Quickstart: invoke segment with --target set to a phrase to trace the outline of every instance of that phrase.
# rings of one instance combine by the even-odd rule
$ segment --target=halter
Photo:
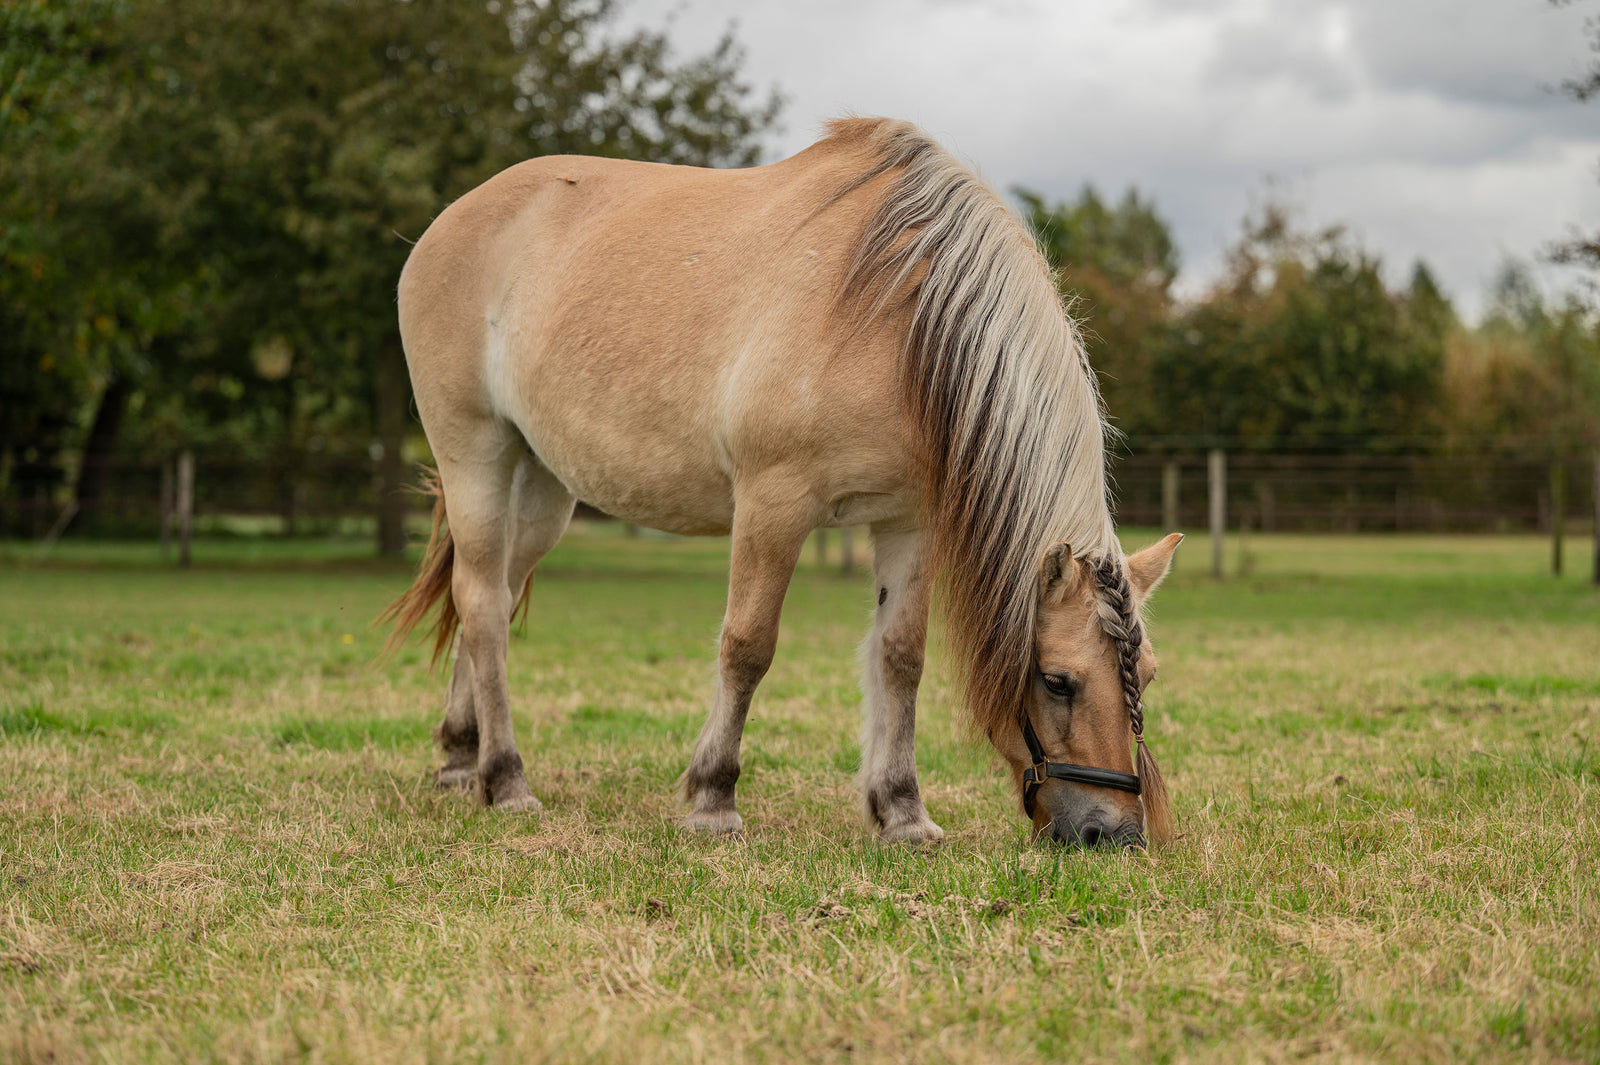
[[[1144,745],[1143,712],[1136,675],[1137,650],[1142,636],[1124,569],[1108,557],[1090,564],[1102,600],[1108,600],[1118,616],[1111,620],[1102,612],[1101,625],[1117,646],[1122,685],[1136,744]],[[1047,779],[1056,779],[1142,794],[1141,780],[1138,775],[1095,767],[1049,761],[1028,715],[1025,711],[1022,715],[1022,733],[1033,763],[1023,773],[1023,801],[1027,816],[1032,817],[1037,791]]]
[[[1037,791],[1047,778],[1082,783],[1126,791],[1137,795],[1141,793],[1141,781],[1137,775],[1095,767],[1049,761],[1028,717],[1024,715],[1022,726],[1023,736],[1034,763],[1023,772],[1023,800],[1026,813],[1031,819]]]

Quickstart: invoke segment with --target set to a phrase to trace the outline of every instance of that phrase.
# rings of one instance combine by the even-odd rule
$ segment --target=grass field
[[[428,786],[442,685],[415,647],[379,668],[370,618],[409,580],[404,569],[362,561],[365,545],[202,542],[190,573],[161,569],[149,547],[63,544],[42,560],[31,546],[0,549],[0,1054],[17,1061],[1017,1061],[1600,1060],[1600,597],[1583,575],[1547,577],[1543,543],[1533,539],[1252,537],[1242,576],[1220,584],[1205,577],[1205,539],[1192,537],[1154,605],[1152,628],[1163,670],[1147,698],[1151,740],[1176,797],[1180,841],[1156,856],[1076,853],[1029,846],[1009,781],[985,743],[968,737],[940,667],[925,680],[919,755],[926,804],[949,835],[937,850],[882,849],[860,828],[852,786],[858,722],[854,653],[872,607],[868,583],[805,566],[789,592],[777,663],[757,696],[745,747],[742,839],[685,837],[673,789],[705,710],[725,580],[725,543],[626,538],[601,526],[576,530],[541,569],[526,632],[511,643],[511,683],[521,745],[544,815],[506,818]]]

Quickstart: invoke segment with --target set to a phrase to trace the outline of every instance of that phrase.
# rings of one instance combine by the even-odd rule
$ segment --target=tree
[[[402,452],[410,402],[394,319],[393,291],[408,248],[442,206],[504,167],[533,154],[580,152],[716,165],[752,163],[779,106],[776,97],[757,102],[738,74],[742,59],[730,36],[708,55],[677,64],[660,33],[612,34],[612,0],[431,4],[392,0],[305,0],[281,5],[240,0],[127,0],[106,32],[110,57],[71,103],[82,111],[99,98],[92,136],[54,168],[74,174],[67,194],[76,215],[103,222],[113,242],[84,235],[68,251],[101,254],[130,296],[179,313],[153,313],[142,330],[141,409],[195,416],[214,434],[246,424],[267,435],[256,446],[293,466],[309,418],[346,417],[348,446],[380,454],[379,547],[386,554],[403,548]]]
[[[1198,440],[1255,440],[1265,447],[1293,446],[1328,450],[1412,446],[1436,424],[1445,333],[1455,317],[1425,267],[1415,270],[1409,292],[1392,295],[1383,284],[1379,261],[1353,245],[1338,227],[1309,234],[1296,230],[1285,210],[1271,205],[1247,223],[1243,239],[1230,251],[1225,275],[1204,298],[1177,314],[1154,358],[1153,391],[1169,433]]]
[[[1151,203],[1130,187],[1116,206],[1108,205],[1091,185],[1085,185],[1076,201],[1047,204],[1040,196],[1025,189],[1013,190],[1022,202],[1026,220],[1035,233],[1056,275],[1064,297],[1082,318],[1091,361],[1100,374],[1109,412],[1126,431],[1140,435],[1155,432],[1158,421],[1151,385],[1151,350],[1172,308],[1170,289],[1178,271],[1178,255],[1168,227]]]
[[[1564,79],[1559,90],[1582,104],[1600,94],[1600,17],[1590,16],[1584,22],[1592,57],[1585,72],[1580,77]],[[1584,234],[1574,229],[1569,238],[1552,245],[1549,256],[1554,262],[1600,269],[1600,233]],[[1567,6],[1576,0],[1550,0],[1554,6]]]
[[[1458,334],[1451,346],[1446,396],[1454,429],[1470,439],[1498,438],[1532,444],[1558,457],[1600,445],[1600,314],[1572,293],[1553,303],[1538,290],[1526,265],[1511,260],[1501,268],[1484,321],[1474,330]]]
[[[70,444],[87,394],[92,394],[105,369],[104,348],[113,323],[99,308],[103,293],[67,268],[63,248],[73,221],[61,208],[58,171],[48,163],[83,139],[85,121],[74,103],[105,49],[102,26],[119,8],[109,0],[61,6],[44,0],[18,0],[0,7],[0,240],[0,498],[15,505],[0,517],[0,529],[33,533],[65,474],[59,455]]]

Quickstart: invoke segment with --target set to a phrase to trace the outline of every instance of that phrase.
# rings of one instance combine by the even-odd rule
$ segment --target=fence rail
[[[1595,512],[1596,457],[1579,454],[1562,459],[1498,454],[1453,455],[1279,454],[1233,451],[1225,454],[1225,488],[1221,501],[1226,527],[1268,531],[1414,531],[1551,532],[1558,512],[1585,525]],[[376,509],[379,480],[374,462],[346,459],[289,464],[209,459],[203,452],[196,455],[193,489],[195,519],[204,528],[223,520],[254,519],[257,527],[286,534],[326,532],[370,519]],[[1119,523],[1198,529],[1210,526],[1212,499],[1208,452],[1136,453],[1115,457],[1112,468]],[[104,490],[92,513],[80,515],[72,530],[101,535],[156,536],[162,526],[164,476],[171,491],[173,472],[154,462],[118,462],[108,470]],[[0,491],[0,536],[43,537],[59,523],[68,501],[63,487],[29,493],[12,484]]]
[[[1294,455],[1230,452],[1226,454],[1226,526],[1269,531],[1467,531],[1500,532],[1551,531],[1558,506],[1568,518],[1585,518],[1594,513],[1593,457],[1550,458],[1497,455]],[[1133,454],[1116,459],[1113,466],[1118,521],[1123,523],[1208,528],[1211,499],[1207,452],[1182,454]]]

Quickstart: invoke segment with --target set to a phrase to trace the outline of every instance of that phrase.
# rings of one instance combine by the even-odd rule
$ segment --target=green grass
[[[1029,846],[1009,783],[986,744],[968,736],[937,664],[925,681],[918,754],[927,805],[949,835],[938,850],[882,849],[861,829],[850,779],[857,756],[855,653],[872,606],[869,584],[804,565],[789,594],[777,662],[758,695],[746,740],[742,840],[684,837],[673,790],[704,712],[726,579],[726,543],[624,538],[602,526],[576,530],[540,570],[525,634],[513,638],[510,671],[519,739],[544,815],[509,819],[428,787],[443,681],[415,645],[380,667],[370,619],[409,579],[405,568],[366,561],[364,544],[201,541],[192,572],[169,571],[145,545],[0,546],[0,1055],[19,1061],[889,1061],[1600,1060],[1600,598],[1582,575],[1548,578],[1542,541],[1517,538],[1254,537],[1229,549],[1235,580],[1211,582],[1203,537],[1187,543],[1151,614],[1162,674],[1146,700],[1151,739],[1175,794],[1181,840],[1155,857],[1074,853]]]

